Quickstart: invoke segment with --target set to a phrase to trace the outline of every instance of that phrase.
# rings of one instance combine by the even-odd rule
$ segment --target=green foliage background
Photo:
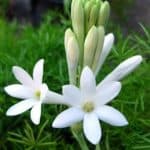
[[[127,15],[129,10],[131,9],[134,4],[136,0],[107,0],[110,2],[112,10],[118,17],[120,20],[127,19],[128,19]]]
[[[5,16],[8,9],[9,1],[10,0],[0,0],[0,16]]]

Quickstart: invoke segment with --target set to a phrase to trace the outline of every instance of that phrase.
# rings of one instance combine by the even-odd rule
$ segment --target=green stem
[[[101,145],[97,144],[95,150],[101,150],[100,146]]]
[[[107,130],[106,135],[106,141],[105,139],[106,143],[106,150],[110,150],[109,141],[109,130]]]
[[[89,149],[85,140],[83,134],[78,132],[76,134],[76,132],[72,130],[72,133],[74,137],[78,143],[81,149],[82,150],[89,150]]]

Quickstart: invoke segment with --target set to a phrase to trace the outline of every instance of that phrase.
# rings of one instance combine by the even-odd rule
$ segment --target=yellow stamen
[[[93,111],[94,109],[94,103],[90,101],[89,101],[85,103],[82,108],[84,111],[89,113]]]
[[[41,91],[37,90],[35,93],[35,97],[38,99],[40,99],[41,93]]]

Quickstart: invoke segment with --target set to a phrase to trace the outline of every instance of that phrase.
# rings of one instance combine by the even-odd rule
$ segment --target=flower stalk
[[[89,149],[82,133],[83,132],[77,133],[74,131],[72,131],[72,133],[74,137],[78,143],[81,149],[82,150],[89,150]]]
[[[70,83],[78,85],[77,84],[80,82],[76,81],[75,81],[80,75],[82,70],[85,66],[89,66],[94,72],[98,72],[100,67],[98,67],[99,65],[99,61],[102,50],[104,43],[105,31],[105,27],[108,21],[110,10],[109,2],[105,1],[105,2],[100,1],[102,0],[72,0],[71,7],[71,11],[72,29],[73,30],[69,29],[66,30],[65,39],[65,45],[67,60],[68,65],[69,79]],[[73,36],[76,40],[76,45],[78,45],[78,63],[74,62],[76,64],[72,65],[74,64],[71,65],[76,67],[75,68],[69,67],[70,63],[68,60],[69,58],[68,53],[72,53],[73,50],[68,50],[68,42],[70,38],[72,38]],[[74,57],[76,57],[76,53],[74,50],[75,54]],[[69,45],[72,46],[72,44]]]

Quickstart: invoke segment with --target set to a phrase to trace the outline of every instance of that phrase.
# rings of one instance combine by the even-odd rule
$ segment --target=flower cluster
[[[41,113],[41,104],[66,104],[69,108],[58,115],[51,125],[55,128],[62,128],[69,127],[79,122],[83,122],[83,131],[87,139],[93,144],[97,144],[100,140],[102,135],[99,120],[114,126],[123,126],[128,124],[128,121],[122,113],[108,105],[119,93],[121,89],[121,84],[120,80],[133,71],[142,61],[142,57],[139,55],[134,56],[124,61],[119,65],[110,73],[96,86],[96,77],[101,68],[113,45],[114,41],[114,35],[111,33],[105,35],[105,26],[109,16],[110,8],[109,3],[95,0],[73,0],[71,7],[71,14],[73,29],[67,29],[65,33],[65,40],[64,42],[66,53],[69,77],[70,84],[63,86],[62,95],[49,90],[47,84],[42,82],[44,60],[42,59],[35,64],[33,71],[33,78],[24,70],[17,66],[13,67],[13,73],[20,84],[15,84],[7,86],[5,88],[6,93],[13,97],[22,99],[22,101],[9,108],[6,114],[9,116],[13,116],[18,115],[30,109],[31,109],[31,119],[33,123],[37,125],[40,123]]]

